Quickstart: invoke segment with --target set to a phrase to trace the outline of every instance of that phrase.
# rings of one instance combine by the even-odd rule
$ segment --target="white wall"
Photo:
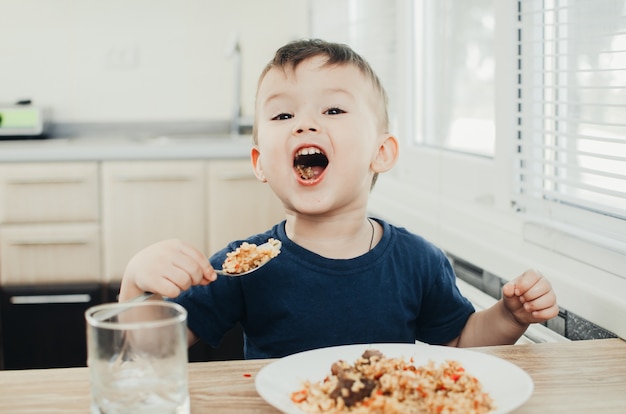
[[[105,0],[0,0],[0,103],[12,103],[18,99],[31,98],[37,104],[51,107],[54,121],[69,122],[175,121],[227,119],[231,116],[234,96],[234,60],[225,56],[224,49],[234,33],[240,33],[243,61],[243,93],[244,115],[252,115],[256,84],[259,73],[278,47],[290,40],[309,35],[308,0]]]

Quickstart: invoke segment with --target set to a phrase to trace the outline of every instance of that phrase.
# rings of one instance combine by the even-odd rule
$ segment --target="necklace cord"
[[[371,219],[369,218],[368,217],[368,221],[371,227],[372,231],[372,232],[370,243],[368,252],[372,250],[374,235],[375,233],[374,226]]]

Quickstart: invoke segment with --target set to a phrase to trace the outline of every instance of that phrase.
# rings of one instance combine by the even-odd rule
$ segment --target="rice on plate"
[[[408,362],[403,358],[386,358],[379,350],[367,350],[352,365],[341,359],[332,364],[330,374],[320,381],[316,382],[305,381],[302,388],[291,394],[291,400],[307,413],[469,413],[481,414],[491,412],[495,407],[492,398],[485,392],[477,378],[467,373],[458,361],[448,360],[437,365],[432,360],[422,366],[415,366],[411,358]]]

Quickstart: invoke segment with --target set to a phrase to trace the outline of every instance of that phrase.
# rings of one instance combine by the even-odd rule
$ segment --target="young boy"
[[[385,90],[368,64],[348,47],[319,40],[296,41],[279,49],[258,80],[252,163],[257,179],[268,183],[283,203],[287,219],[264,233],[244,240],[258,245],[272,238],[282,241],[281,253],[258,271],[242,277],[216,277],[213,267],[220,268],[228,252],[237,248],[243,241],[236,241],[212,256],[209,263],[201,252],[180,240],[165,240],[140,251],[129,263],[122,281],[120,300],[125,301],[146,290],[167,297],[187,308],[190,345],[199,338],[216,347],[225,333],[239,321],[245,330],[245,358],[278,357],[320,347],[358,343],[397,342],[412,343],[416,341],[464,347],[514,343],[531,323],[546,321],[559,313],[550,283],[540,273],[529,270],[503,287],[503,299],[489,309],[477,313],[456,288],[454,274],[443,252],[416,234],[366,215],[368,196],[378,174],[390,170],[398,158],[398,140],[388,132]]]

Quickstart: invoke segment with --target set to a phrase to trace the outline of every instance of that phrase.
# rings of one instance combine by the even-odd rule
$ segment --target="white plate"
[[[331,364],[341,359],[351,364],[367,349],[377,349],[387,357],[402,357],[406,359],[413,358],[415,366],[425,365],[430,359],[439,364],[450,359],[459,361],[464,367],[467,373],[476,377],[483,384],[483,390],[493,398],[496,408],[493,414],[507,413],[519,407],[531,397],[534,388],[533,381],[527,373],[517,366],[505,360],[486,354],[471,350],[440,346],[431,346],[423,344],[362,344],[323,348],[304,352],[285,357],[271,363],[261,369],[255,379],[255,385],[258,392],[263,399],[283,412],[291,414],[299,414],[303,413],[291,399],[291,393],[300,389],[303,381],[307,380],[315,382],[323,379],[330,371]]]

